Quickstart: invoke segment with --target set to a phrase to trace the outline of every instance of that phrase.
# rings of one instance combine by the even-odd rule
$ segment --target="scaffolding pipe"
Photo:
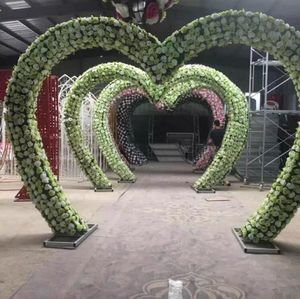
[[[299,114],[299,111],[281,110],[275,111],[267,110],[268,99],[268,95],[279,87],[283,85],[290,80],[286,72],[280,68],[281,64],[279,60],[275,62],[270,59],[269,53],[262,54],[258,51],[252,48],[250,50],[249,77],[249,93],[248,97],[249,115],[251,121],[246,150],[246,157],[244,182],[248,183],[250,172],[250,165],[255,161],[260,160],[259,172],[260,180],[259,188],[262,190],[265,183],[265,174],[270,173],[266,168],[285,155],[288,151],[279,154],[266,163],[266,154],[267,154],[273,151],[282,144],[290,145],[287,141],[295,135],[288,132],[268,116],[270,113],[279,115],[282,114]],[[267,122],[274,125],[288,136],[278,142],[270,148],[266,149],[267,144],[266,140],[267,136],[277,137],[274,132],[267,133]],[[251,111],[251,99],[262,92],[263,92],[263,98],[264,102],[261,106],[262,111],[260,113]],[[256,133],[262,133],[262,138],[259,147],[260,151],[257,156],[253,158],[254,153],[252,150],[254,140],[258,140],[253,138]],[[256,66],[262,67],[262,77],[261,81],[262,87],[259,91],[255,91],[256,87],[255,84],[255,78]],[[255,112],[262,116],[262,127],[260,131],[254,130],[255,121]],[[271,82],[269,80],[270,67],[276,69],[282,74]],[[259,145],[256,144],[256,150]]]
[[[250,120],[251,102],[252,95],[252,91],[254,88],[253,83],[254,79],[253,74],[253,63],[252,65],[253,59],[253,48],[250,48],[250,58],[249,77],[249,84],[248,103],[248,116]],[[247,183],[248,179],[248,168],[249,154],[251,143],[251,130],[248,134],[247,142],[246,147],[246,157],[245,174],[244,183]]]
[[[264,183],[264,174],[265,154],[265,149],[266,129],[266,108],[268,97],[268,82],[269,68],[268,64],[269,58],[269,54],[267,51],[266,56],[266,62],[264,72],[264,83],[265,87],[264,94],[264,110],[263,133],[262,148],[262,152],[263,154],[261,158],[261,184],[263,187]]]

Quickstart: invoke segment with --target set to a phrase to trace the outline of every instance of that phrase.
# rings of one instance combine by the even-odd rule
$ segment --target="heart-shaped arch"
[[[71,235],[85,231],[87,227],[74,209],[72,209],[51,170],[44,151],[38,130],[35,116],[36,100],[43,81],[51,72],[52,68],[62,60],[71,54],[81,49],[100,47],[107,50],[115,49],[124,54],[137,63],[156,81],[164,80],[181,65],[196,56],[204,50],[217,46],[224,46],[232,44],[242,44],[270,52],[274,57],[282,62],[293,81],[299,98],[300,97],[300,32],[283,21],[278,20],[261,13],[228,10],[224,12],[197,19],[170,36],[162,44],[153,36],[135,25],[131,25],[112,19],[101,17],[80,18],[60,24],[52,28],[35,40],[20,58],[14,70],[8,87],[6,102],[7,107],[6,120],[19,168],[19,172],[32,199],[36,202],[36,206],[53,230]],[[264,203],[242,228],[242,236],[254,241],[274,239],[291,219],[296,211],[300,203],[300,173],[298,165],[300,157],[300,129],[297,129],[296,138],[285,167],[272,187]],[[22,143],[24,136],[28,144]]]
[[[116,79],[121,79],[125,78],[131,82],[131,84],[123,85],[119,93],[125,89],[132,86],[139,87],[145,90],[154,97],[160,95],[155,93],[156,88],[151,79],[145,72],[135,67],[121,63],[107,63],[91,68],[79,77],[77,79],[68,93],[66,100],[64,112],[64,121],[69,142],[76,158],[81,168],[96,188],[105,188],[111,184],[94,159],[92,154],[84,144],[84,140],[81,132],[80,119],[80,110],[82,102],[89,92],[93,90],[98,84],[105,82],[109,82]],[[118,173],[122,180],[131,181],[135,181],[135,176],[121,158],[118,162],[115,157],[120,157],[118,150],[113,146],[114,155],[106,156],[107,161],[109,165],[114,167],[113,170]],[[106,142],[101,144],[104,149],[107,146]],[[107,121],[108,126],[108,118]]]
[[[228,117],[228,122],[226,132],[221,146],[213,161],[202,176],[197,180],[193,186],[195,190],[199,190],[203,188],[209,188],[216,185],[221,182],[226,175],[232,168],[236,160],[239,156],[244,146],[249,125],[246,100],[239,88],[220,72],[209,67],[194,65],[188,65],[180,68],[175,74],[172,80],[170,80],[170,87],[164,95],[164,101],[171,108],[175,106],[181,94],[185,93],[192,89],[200,87],[210,89],[220,96],[227,105]]]
[[[234,164],[238,158],[245,144],[248,127],[248,113],[246,99],[242,92],[225,76],[221,73],[211,68],[198,65],[190,65],[179,68],[174,77],[167,81],[165,84],[157,86],[155,94],[155,99],[160,99],[160,103],[172,111],[176,107],[181,96],[196,88],[206,88],[212,90],[222,98],[228,107],[228,123],[227,128],[230,133],[226,133],[221,147],[219,151],[211,165],[204,174],[194,185],[195,189],[209,188],[223,181],[224,177],[230,172]],[[122,180],[127,180],[128,172],[128,168],[122,159],[117,149],[109,128],[108,116],[110,107],[117,97],[130,83],[125,81],[115,81],[106,87],[101,93],[96,103],[94,121],[94,126],[98,143],[112,170],[119,175]],[[70,91],[69,96],[73,103],[80,101],[87,95],[82,93],[80,98],[75,96],[75,94],[80,95],[81,86],[85,86],[85,93],[89,84],[86,83],[92,75],[97,76],[97,68],[93,68],[92,71],[88,70],[78,80],[76,87]],[[99,72],[102,72],[102,65],[99,65]],[[75,148],[80,147],[80,143],[76,143]],[[143,91],[149,95],[147,88]],[[155,86],[151,85],[151,93]],[[75,131],[74,127],[69,131]],[[79,118],[79,108],[77,112]],[[125,75],[122,79],[126,80]],[[96,78],[92,83],[95,84]]]
[[[141,104],[148,101],[143,91],[136,88],[129,88],[117,96],[115,100],[117,104],[117,137],[118,145],[121,149],[122,154],[124,155],[129,163],[135,165],[141,165],[147,162],[147,158],[136,145],[134,141],[135,140],[131,118],[132,115],[136,108]],[[180,104],[191,100],[204,102],[211,113],[213,120],[219,120],[223,127],[225,123],[225,114],[223,102],[214,92],[206,89],[194,89],[180,98]]]
[[[132,82],[128,81],[120,80],[116,80],[111,83],[106,87],[104,88],[96,102],[94,114],[94,120],[93,124],[96,135],[96,138],[101,150],[109,165],[113,172],[119,176],[121,180],[126,181],[134,181],[135,177],[134,175],[123,160],[118,150],[113,137],[110,129],[108,120],[110,107],[119,94],[123,92],[125,89],[137,87]],[[144,95],[148,98],[147,89]]]

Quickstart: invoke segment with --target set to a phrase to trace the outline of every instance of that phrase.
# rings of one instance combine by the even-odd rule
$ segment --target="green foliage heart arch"
[[[68,94],[64,111],[64,121],[69,142],[80,166],[92,183],[95,188],[106,188],[111,186],[111,184],[94,159],[92,154],[84,144],[84,140],[81,132],[80,117],[80,110],[82,101],[88,94],[91,91],[100,83],[113,81],[111,80],[126,78],[132,82],[135,86],[139,86],[146,90],[146,89],[153,86],[153,93],[155,89],[155,86],[152,82],[151,78],[144,72],[132,66],[128,66],[121,63],[109,63],[92,68],[77,79]],[[110,165],[114,165],[114,169],[119,171],[120,177],[125,180],[135,180],[135,177],[128,167],[122,161],[118,163],[113,163],[112,157],[107,157]]]
[[[178,69],[173,76],[163,84],[158,85],[145,81],[146,75],[142,76],[143,81],[139,83],[139,87],[146,82],[146,89],[142,90],[147,94],[154,93],[155,97],[150,99],[151,102],[157,103],[157,99],[161,99],[158,102],[171,111],[176,107],[181,95],[186,93],[195,88],[205,88],[213,91],[225,100],[228,110],[228,122],[227,129],[222,146],[212,163],[198,181],[192,186],[197,190],[204,188],[209,188],[221,182],[231,169],[238,158],[245,144],[247,135],[248,125],[248,112],[246,99],[240,89],[236,86],[225,76],[221,73],[211,68],[199,65],[186,65]],[[118,69],[123,69],[123,80],[117,80],[106,87],[101,93],[96,104],[94,123],[98,143],[112,170],[124,180],[131,179],[128,167],[123,161],[116,147],[110,132],[108,116],[110,106],[119,94],[126,88],[133,87],[138,87],[129,79],[138,77],[134,73],[126,80],[125,69],[130,68],[132,73],[134,68],[119,63]],[[77,106],[87,94],[93,86],[102,83],[99,79],[103,71],[103,64],[86,71],[82,76],[80,76],[69,93],[67,102]],[[76,111],[76,115],[68,115],[68,118],[79,119],[80,106]],[[81,141],[80,139],[72,150],[75,150],[81,147]],[[68,130],[72,132],[81,128],[72,127]],[[134,72],[137,73],[138,69]]]
[[[55,231],[72,235],[86,230],[86,224],[71,206],[51,170],[43,149],[35,118],[36,100],[43,81],[51,72],[52,68],[62,60],[71,54],[81,49],[100,47],[107,50],[115,49],[126,55],[138,64],[157,82],[163,81],[171,75],[178,67],[196,56],[204,50],[217,46],[225,46],[231,44],[243,44],[270,52],[274,57],[282,62],[293,81],[299,98],[300,96],[300,32],[282,21],[273,18],[261,13],[230,10],[198,19],[185,26],[170,36],[162,44],[153,36],[137,26],[125,24],[114,19],[99,17],[81,18],[60,24],[50,29],[36,40],[32,44],[20,58],[9,83],[6,102],[7,108],[6,119],[17,160],[20,174],[31,197],[51,228]],[[274,239],[291,219],[296,211],[300,203],[300,172],[299,168],[300,148],[300,129],[298,129],[295,142],[289,155],[286,165],[273,185],[265,201],[255,214],[250,217],[242,228],[243,237],[254,241]]]

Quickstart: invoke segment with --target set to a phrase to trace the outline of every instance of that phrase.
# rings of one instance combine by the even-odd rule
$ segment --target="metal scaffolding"
[[[279,117],[286,116],[292,114],[299,114],[299,110],[284,110],[280,109],[280,103],[270,97],[280,87],[291,80],[287,72],[284,70],[280,61],[270,59],[269,53],[261,52],[251,47],[250,52],[249,85],[249,91],[248,98],[250,126],[246,150],[244,177],[244,183],[249,184],[251,177],[251,167],[255,164],[260,166],[254,170],[259,172],[259,181],[257,185],[261,191],[266,187],[266,178],[268,175],[268,168],[273,165],[273,171],[272,175],[276,178],[281,166],[276,166],[282,158],[286,158],[290,150],[291,140],[295,138],[295,133],[291,133],[279,123]],[[261,88],[257,89],[257,82],[256,77],[258,72],[261,76]],[[270,78],[271,70],[276,71],[276,78]],[[279,132],[285,133],[285,138],[279,139]],[[289,148],[284,151],[280,151],[284,143]],[[260,144],[258,147],[258,137],[262,137],[259,139]]]

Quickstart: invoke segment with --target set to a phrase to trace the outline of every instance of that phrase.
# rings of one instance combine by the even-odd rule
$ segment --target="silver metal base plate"
[[[137,181],[135,180],[119,180],[118,183],[134,183]]]
[[[240,229],[238,228],[233,228],[232,231],[239,243],[245,253],[262,254],[280,254],[280,249],[275,245],[271,242],[252,243],[246,241],[240,237]]]
[[[192,186],[191,188],[198,193],[216,193],[216,190],[211,188],[205,188],[197,189]]]
[[[72,236],[68,236],[60,234],[56,234],[54,235],[49,239],[43,242],[44,247],[51,248],[71,249],[75,249],[76,248],[89,236],[98,228],[98,224],[88,224],[88,231],[82,235]]]
[[[209,197],[204,199],[209,202],[220,201],[231,201],[231,198],[223,196],[215,196],[213,197]]]
[[[113,192],[113,189],[111,188],[96,188],[98,187],[94,188],[94,191],[97,192]]]

